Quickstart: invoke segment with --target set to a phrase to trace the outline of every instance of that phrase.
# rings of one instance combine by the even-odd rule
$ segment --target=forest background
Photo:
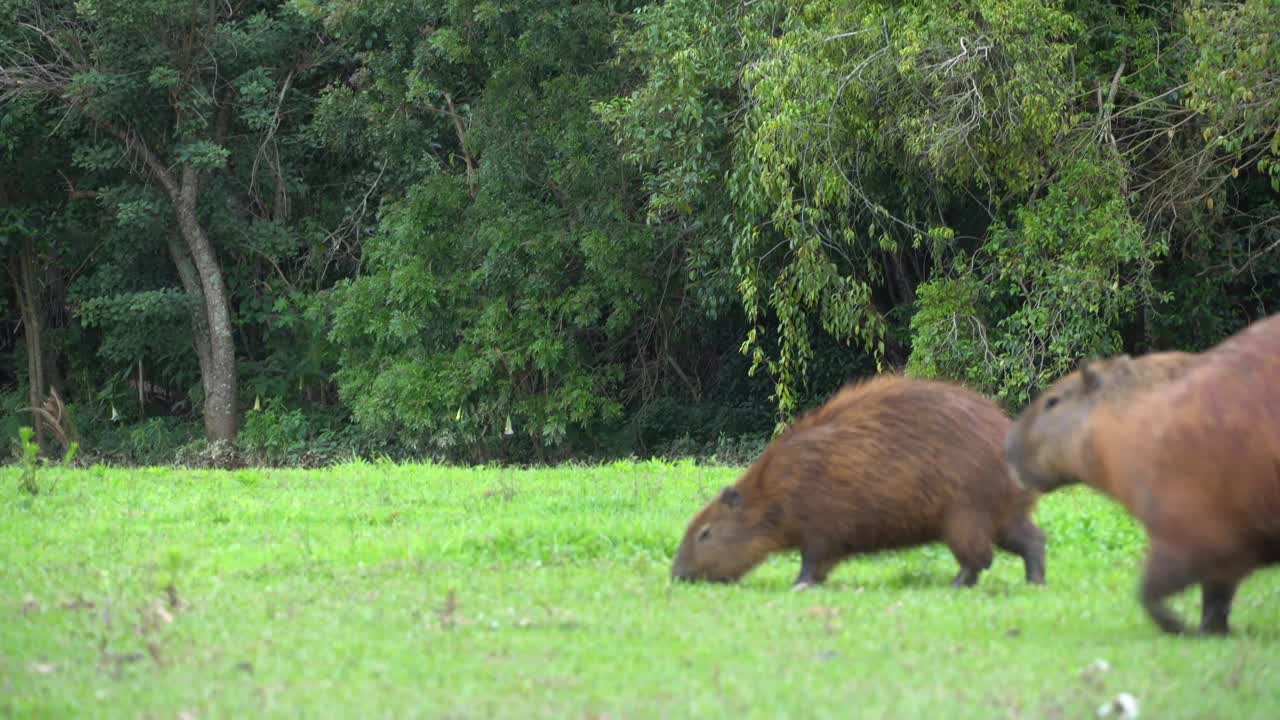
[[[1150,3],[1090,0],[909,0],[902,2],[758,0],[583,1],[365,0],[0,0],[0,435],[15,446],[23,424],[50,456],[77,442],[81,457],[120,463],[235,462],[315,464],[358,456],[522,463],[639,455],[713,456],[748,462],[776,428],[851,378],[887,369],[962,382],[999,399],[1012,413],[1081,357],[1168,349],[1201,350],[1277,307],[1280,286],[1280,15],[1275,0]]]

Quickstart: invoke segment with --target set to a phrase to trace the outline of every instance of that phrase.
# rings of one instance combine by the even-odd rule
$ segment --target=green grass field
[[[798,557],[776,557],[735,586],[671,586],[668,563],[689,516],[738,470],[685,464],[623,464],[530,471],[354,464],[318,471],[47,470],[40,480],[53,489],[33,499],[19,490],[16,469],[0,471],[0,715],[7,717],[108,717],[631,718],[635,717],[1086,718],[1120,691],[1136,696],[1143,718],[1280,718],[1280,572],[1259,572],[1238,594],[1229,640],[1160,636],[1132,598],[1144,537],[1125,514],[1085,489],[1044,498],[1036,517],[1049,536],[1047,587],[1026,587],[1020,559],[1002,553],[974,590],[951,590],[954,562],[943,545],[847,561],[821,589],[790,593]],[[1187,619],[1196,620],[1199,593],[1187,592],[1174,603]],[[1109,672],[1086,670],[1098,658],[1110,664]]]

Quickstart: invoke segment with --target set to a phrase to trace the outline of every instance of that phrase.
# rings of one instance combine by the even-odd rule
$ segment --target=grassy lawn
[[[1085,489],[1044,498],[1036,517],[1049,536],[1047,588],[1026,587],[1020,559],[1001,553],[974,590],[951,590],[954,562],[943,546],[846,561],[822,589],[790,593],[799,558],[775,557],[736,586],[670,586],[669,560],[690,515],[738,471],[690,464],[621,464],[531,471],[354,464],[318,471],[47,470],[41,480],[57,486],[35,499],[19,492],[16,469],[0,470],[0,717],[323,717],[468,718],[701,717],[1086,718],[1120,691],[1136,696],[1143,718],[1277,718],[1280,706],[1280,572],[1263,572],[1248,580],[1238,595],[1229,640],[1160,636],[1132,598],[1144,538],[1125,514]],[[1198,619],[1199,592],[1188,592],[1173,604],[1187,619]],[[1086,670],[1098,658],[1109,663],[1109,671]]]

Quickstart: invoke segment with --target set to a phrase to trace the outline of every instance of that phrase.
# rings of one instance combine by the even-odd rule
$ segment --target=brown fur
[[[1204,353],[1180,375],[1137,394],[1130,389],[1137,362],[1122,358],[1082,368],[1081,393],[1017,420],[1006,445],[1007,457],[1018,478],[1029,487],[1045,492],[1078,481],[1091,486],[1121,503],[1145,528],[1151,544],[1138,596],[1151,618],[1164,631],[1177,634],[1186,628],[1165,606],[1164,599],[1196,583],[1202,587],[1201,632],[1227,634],[1231,602],[1238,584],[1254,570],[1280,561],[1280,314],[1256,323]]]
[[[952,585],[972,585],[992,561],[993,544],[1023,557],[1028,582],[1044,582],[1044,535],[1029,518],[1037,497],[1011,480],[1003,462],[1000,445],[1011,422],[993,402],[963,388],[945,383],[884,375],[846,386],[823,405],[801,417],[766,449],[732,487],[727,487],[691,520],[673,562],[672,574],[675,579],[736,581],[774,552],[800,549],[802,564],[796,588],[823,582],[832,568],[850,555],[944,541],[962,566]]]
[[[1152,353],[1134,358],[1124,355],[1081,363],[1080,367],[1061,378],[1037,396],[1019,415],[1008,434],[1005,443],[1007,457],[1013,448],[1020,448],[1016,464],[1010,457],[1010,469],[1016,475],[1020,468],[1025,472],[1045,474],[1040,468],[1052,465],[1062,459],[1070,461],[1076,451],[1069,442],[1049,442],[1060,430],[1051,419],[1041,423],[1040,418],[1050,409],[1088,405],[1090,390],[1085,386],[1084,373],[1085,368],[1096,377],[1105,375],[1109,378],[1106,395],[1109,402],[1117,402],[1162,385],[1187,373],[1202,358],[1199,354],[1175,351]],[[1080,482],[1068,475],[1054,472],[1057,482],[1047,489],[1055,489],[1062,485]],[[1038,454],[1027,453],[1026,448],[1036,448]]]

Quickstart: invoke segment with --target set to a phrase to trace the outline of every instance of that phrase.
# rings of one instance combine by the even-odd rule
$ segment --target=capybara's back
[[[796,583],[799,587],[822,582],[837,563],[853,554],[946,542],[961,566],[954,585],[971,585],[992,562],[993,544],[1023,557],[1028,581],[1044,582],[1043,534],[1029,519],[1036,497],[1009,477],[1000,446],[1011,422],[995,403],[961,387],[945,383],[884,375],[846,386],[822,406],[801,417],[766,449],[734,486],[725,489],[692,520],[673,564],[673,577],[684,579],[736,580],[773,552],[799,548],[803,565]]]

